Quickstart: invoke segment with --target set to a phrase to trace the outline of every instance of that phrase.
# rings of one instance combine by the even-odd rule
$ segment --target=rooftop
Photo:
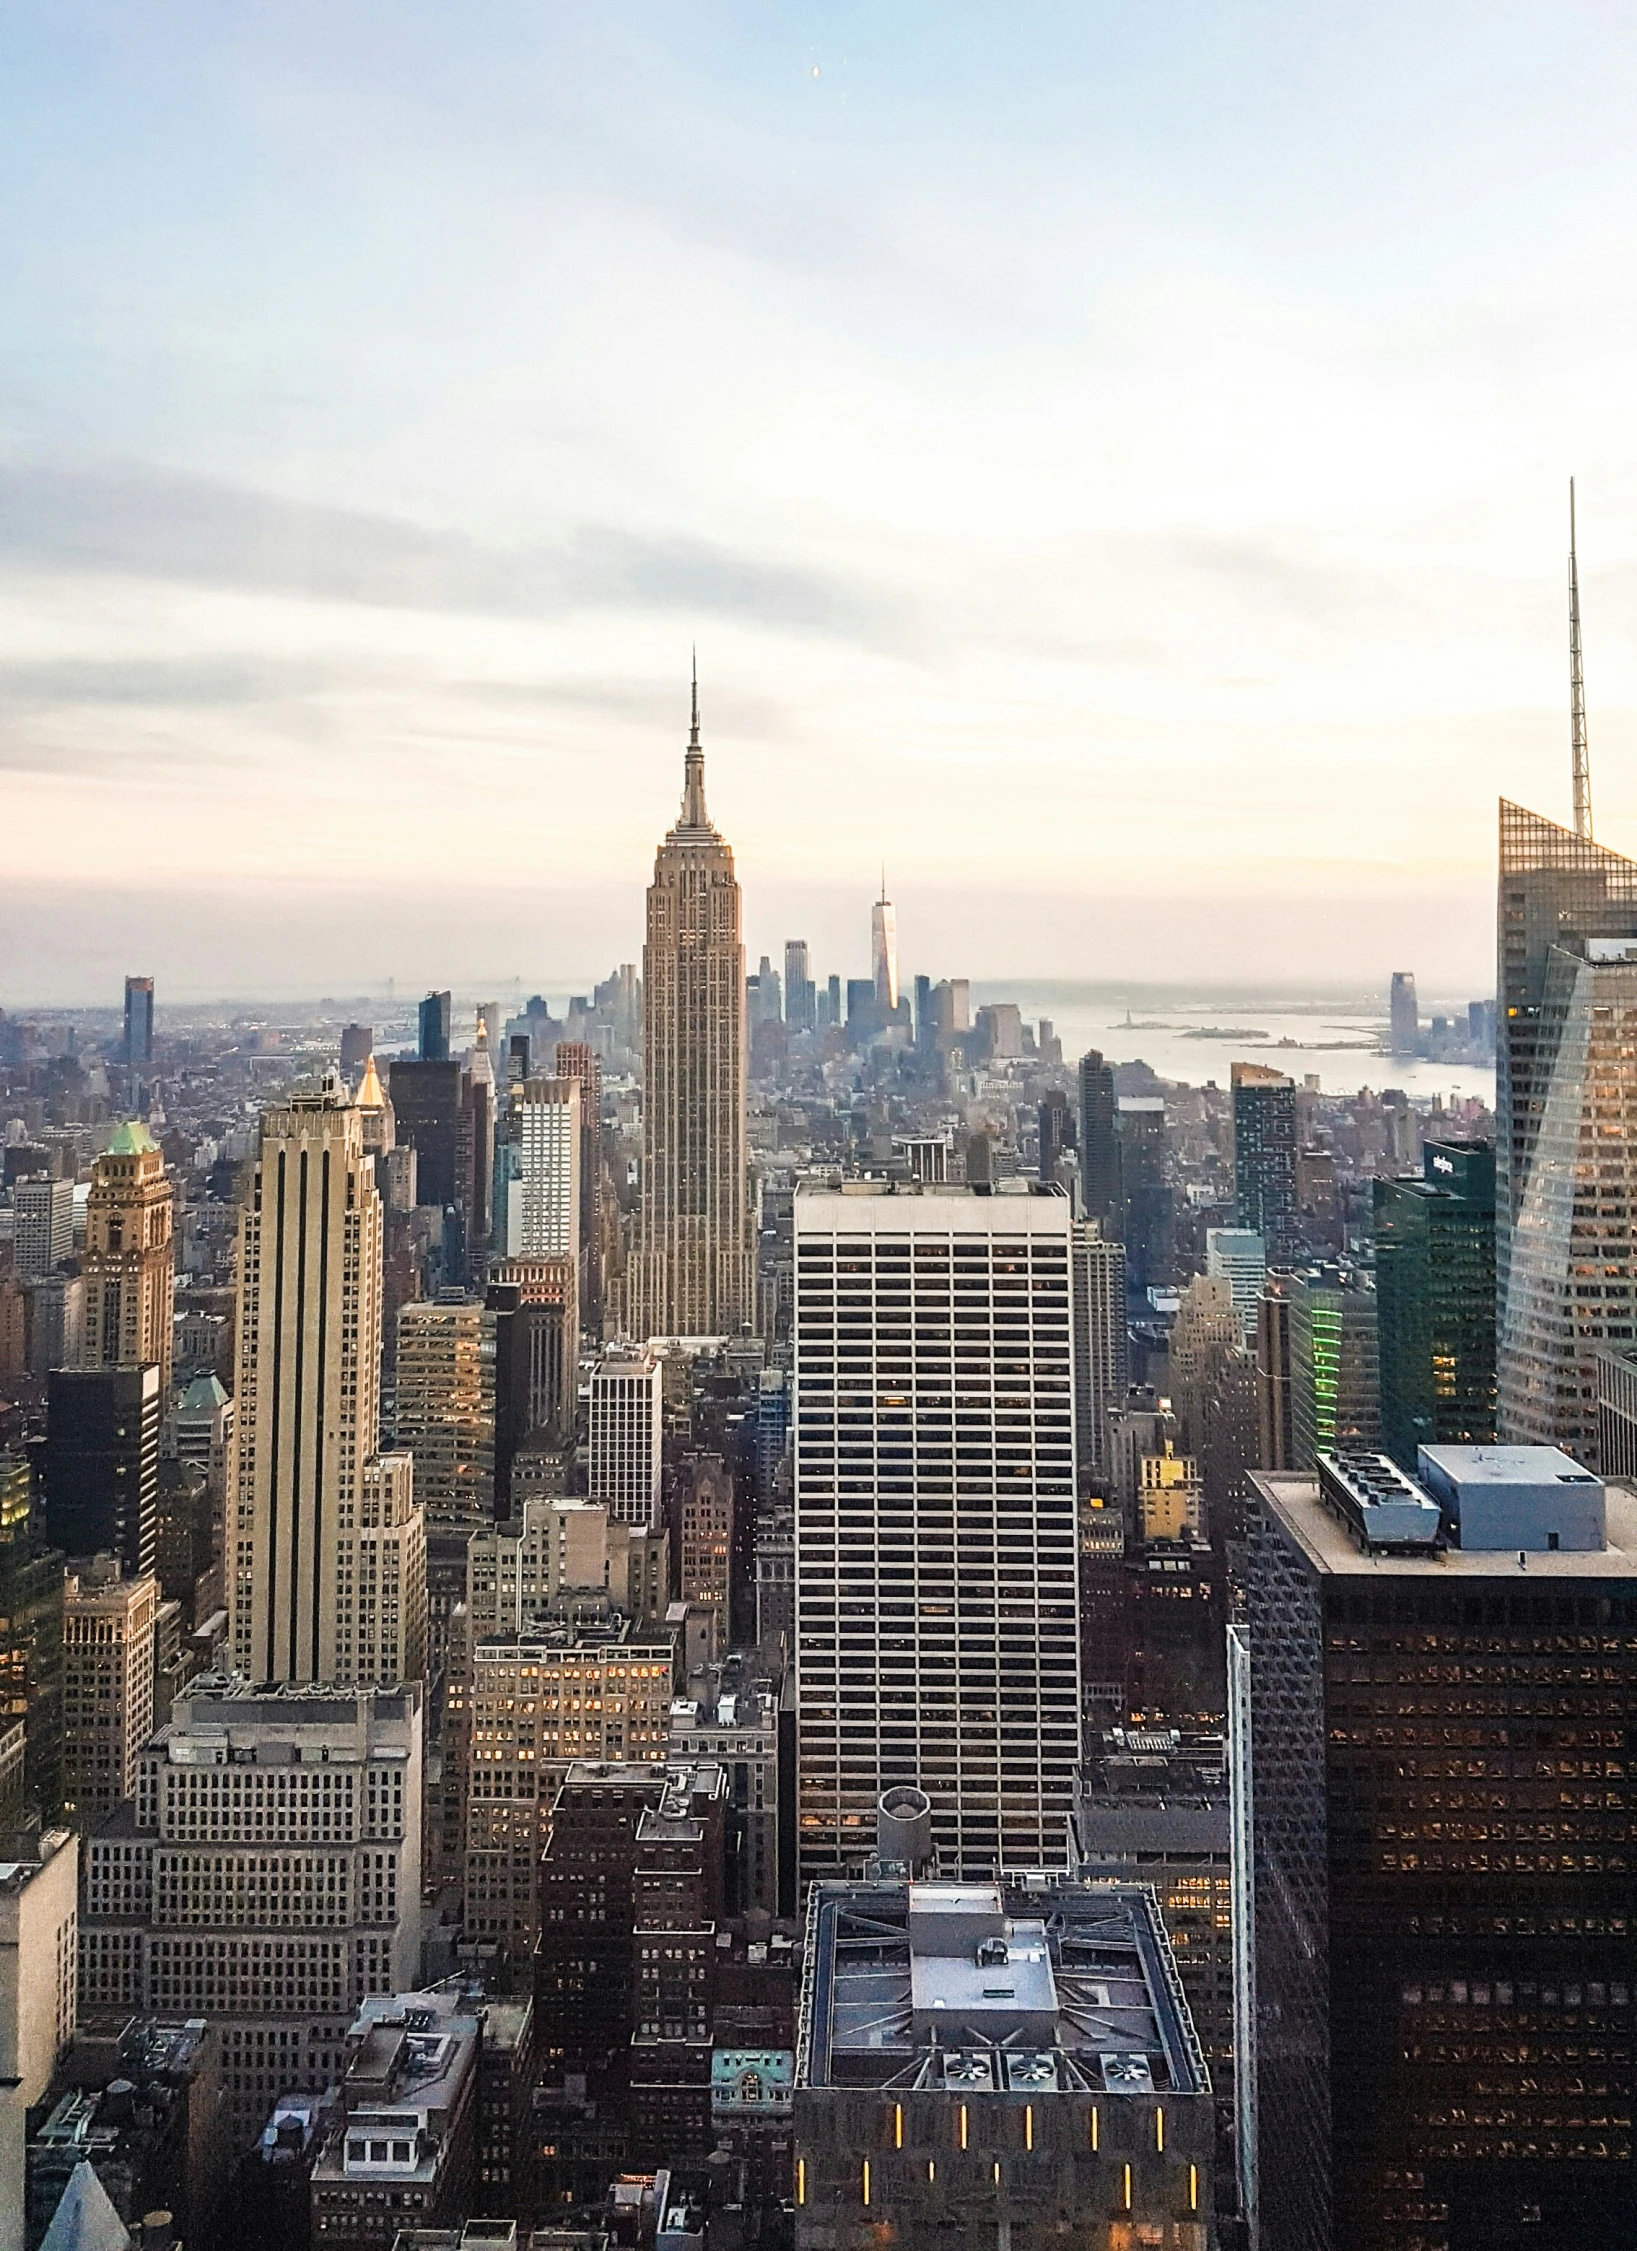
[[[1208,2090],[1208,2077],[1151,1892],[1137,1886],[1077,1883],[1053,1872],[1028,1873],[993,1884],[829,1883],[814,1887],[808,1975],[797,2077],[803,2086],[948,2090],[966,2096],[1027,2087],[1032,2094],[1079,2091],[1200,2093]]]
[[[1317,1572],[1337,1576],[1376,1577],[1437,1575],[1461,1582],[1542,1581],[1556,1585],[1637,1580],[1637,1493],[1619,1483],[1606,1485],[1607,1547],[1591,1550],[1530,1550],[1523,1565],[1515,1548],[1500,1550],[1448,1546],[1409,1553],[1362,1550],[1345,1525],[1322,1504],[1317,1478],[1299,1473],[1254,1471],[1249,1474],[1261,1498]]]
[[[1513,1484],[1533,1486],[1552,1481],[1591,1486],[1599,1482],[1595,1475],[1557,1447],[1527,1445],[1442,1445],[1420,1448],[1420,1454],[1454,1478],[1488,1484]]]

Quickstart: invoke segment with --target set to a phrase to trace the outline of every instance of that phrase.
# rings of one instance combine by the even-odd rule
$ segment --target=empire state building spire
[[[678,826],[671,833],[672,841],[691,834],[713,838],[716,834],[709,821],[706,809],[704,774],[704,753],[700,742],[697,661],[695,652],[692,677],[690,736],[686,752],[683,798]]]

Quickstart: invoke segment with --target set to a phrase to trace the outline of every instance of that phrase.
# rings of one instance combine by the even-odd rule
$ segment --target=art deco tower
[[[423,1670],[426,1609],[424,1527],[407,1454],[378,1455],[382,1282],[382,1206],[364,1144],[365,1117],[334,1078],[266,1113],[253,1187],[241,1214],[236,1444],[231,1481],[232,1636],[234,1666],[254,1681],[325,1681],[341,1686],[392,1685]]]
[[[168,1402],[171,1370],[174,1285],[171,1184],[162,1154],[146,1126],[133,1120],[120,1126],[94,1168],[87,1210],[83,1365],[88,1368],[131,1367],[151,1362],[159,1367],[161,1411]]]
[[[681,815],[659,850],[647,901],[644,977],[645,1158],[640,1239],[633,1297],[634,1327],[638,1335],[713,1335],[739,1330],[752,1314],[748,1219],[745,990],[740,897],[731,849],[707,818],[696,679]]]

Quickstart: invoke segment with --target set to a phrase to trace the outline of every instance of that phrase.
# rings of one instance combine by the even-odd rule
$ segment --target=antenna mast
[[[1574,478],[1570,480],[1570,528],[1569,585],[1573,826],[1576,836],[1589,842],[1592,838],[1592,817],[1583,674],[1580,603],[1577,562]]]

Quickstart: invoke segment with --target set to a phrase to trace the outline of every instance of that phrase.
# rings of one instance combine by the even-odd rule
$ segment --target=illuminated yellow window
[[[1034,2147],[1034,2124],[1033,2105],[1025,2105],[1024,2120],[1024,2136],[1026,2149],[1032,2151]]]
[[[1191,2211],[1198,2211],[1198,2170],[1196,2165],[1190,2165],[1189,2172],[1189,2205]]]
[[[959,2145],[964,2151],[968,2145],[968,2107],[963,2103],[959,2108]]]
[[[869,2206],[871,2201],[871,2169],[869,2161],[865,2159],[862,2164],[862,2201],[865,2206]]]
[[[1089,2144],[1092,2152],[1096,2154],[1100,2145],[1100,2125],[1098,2109],[1093,2105],[1089,2113]]]
[[[1128,2161],[1123,2167],[1123,2205],[1125,2210],[1129,2211],[1132,2207],[1132,2167]]]
[[[895,2107],[894,2126],[894,2146],[899,2149],[903,2148],[904,2132],[904,2124],[903,2107],[898,2103]]]
[[[1156,2151],[1163,2152],[1165,2144],[1165,2126],[1163,2106],[1156,2107],[1155,2118]]]
[[[796,2175],[797,2204],[806,2204],[806,2166],[804,2157],[797,2160]]]

